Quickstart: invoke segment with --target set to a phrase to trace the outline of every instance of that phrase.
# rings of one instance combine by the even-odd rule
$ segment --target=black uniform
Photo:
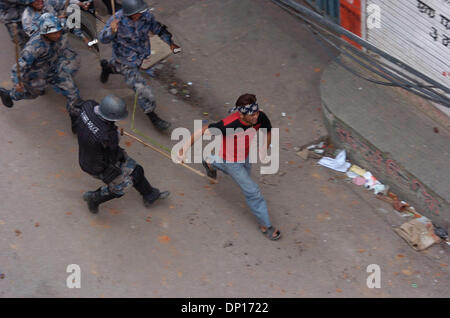
[[[122,196],[129,188],[133,187],[142,195],[145,205],[148,206],[160,197],[161,193],[158,189],[151,186],[145,177],[143,168],[130,157],[126,153],[119,145],[119,138],[118,129],[114,122],[108,121],[104,119],[95,113],[94,108],[99,104],[91,100],[84,102],[81,106],[81,110],[80,115],[75,123],[79,146],[79,163],[82,170],[96,178],[101,179],[106,185],[94,191],[86,192],[83,197],[88,203],[89,209],[95,213],[98,211],[98,205],[109,200]]]

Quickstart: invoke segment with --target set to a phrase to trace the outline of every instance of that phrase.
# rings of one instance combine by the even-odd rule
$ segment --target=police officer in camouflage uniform
[[[69,46],[68,33],[70,31],[82,40],[87,44],[89,43],[89,39],[85,37],[79,28],[68,29],[63,17],[57,15],[65,10],[65,0],[34,0],[25,10],[22,15],[22,23],[24,31],[31,37],[35,32],[39,31],[39,20],[42,14],[47,13],[52,13],[59,18],[64,29],[61,40],[63,52],[61,59],[65,65],[65,69],[73,76],[78,70],[80,66],[80,60],[77,53]],[[80,4],[79,0],[70,0],[69,3],[74,4]]]
[[[25,45],[28,40],[28,37],[24,31],[22,25],[21,20],[22,14],[28,4],[29,5],[33,0],[0,0],[0,22],[4,23],[7,29],[12,41],[15,42],[14,27],[15,26],[17,30],[17,39],[18,43],[21,48]]]
[[[15,85],[11,90],[0,88],[0,96],[5,107],[13,107],[13,100],[34,99],[45,93],[45,89],[49,84],[53,87],[55,91],[66,97],[67,101],[67,109],[72,121],[72,129],[75,120],[79,113],[79,109],[77,105],[80,101],[80,94],[78,89],[73,80],[72,75],[79,69],[75,57],[68,56],[67,44],[64,40],[62,27],[58,18],[54,14],[46,13],[40,17],[40,33],[35,32],[27,43],[25,47],[21,52],[19,59],[19,64],[21,76],[21,81],[19,82],[17,71],[17,63],[12,67],[12,80]]]
[[[23,12],[21,21],[25,33],[30,37],[34,32],[39,31],[39,19],[42,14],[47,12],[55,15],[61,18],[60,15],[64,13],[65,8],[66,0],[34,0]],[[84,36],[80,28],[74,28],[70,30],[71,32],[82,40],[87,44],[89,42],[88,38]],[[77,0],[70,0],[67,4],[76,4],[82,6],[81,2]],[[65,21],[61,20],[62,24],[65,25]]]
[[[34,32],[39,31],[39,19],[42,14],[46,12],[54,13],[53,8],[48,6],[48,2],[46,2],[44,6],[44,0],[34,0],[27,6],[22,14],[21,21],[24,32],[30,37]]]
[[[81,113],[77,120],[76,125],[79,147],[79,163],[82,170],[94,177],[103,181],[106,185],[94,191],[85,192],[83,199],[87,202],[89,210],[93,213],[97,213],[99,204],[123,196],[132,186],[142,195],[145,207],[150,207],[156,200],[165,198],[171,194],[167,191],[161,192],[157,189],[152,187],[145,176],[143,168],[127,155],[125,151],[119,145],[119,132],[115,122],[126,118],[128,114],[125,103],[122,99],[112,95],[108,95],[99,103],[89,100],[81,104]]]
[[[149,31],[157,35],[168,44],[173,52],[177,53],[180,48],[172,42],[172,35],[167,30],[165,26],[158,22],[149,11],[146,3],[142,0],[124,0],[122,4],[122,9],[109,19],[103,30],[99,33],[99,40],[103,43],[107,44],[112,42],[113,51],[112,58],[109,62],[105,60],[101,61],[102,72],[100,78],[101,82],[106,83],[110,74],[122,74],[125,78],[126,84],[138,94],[138,104],[151,120],[155,127],[161,130],[165,130],[170,127],[170,123],[159,118],[155,112],[156,102],[150,87],[140,73],[140,68],[144,59],[151,55],[149,36]]]

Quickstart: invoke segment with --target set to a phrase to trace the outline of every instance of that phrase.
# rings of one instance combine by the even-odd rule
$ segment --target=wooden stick
[[[115,0],[111,0],[112,14],[115,20],[115,12],[116,14],[115,7]]]
[[[22,84],[20,69],[19,61],[20,49],[19,50],[18,35],[17,24],[14,23],[14,35],[15,49],[15,53],[17,69],[17,75],[19,84]]]
[[[62,14],[61,13],[60,11],[59,15],[65,15],[63,16],[66,17],[66,12],[69,5],[70,0],[66,0],[64,6],[62,10],[63,11]]]
[[[147,143],[136,137],[135,136],[128,133],[122,128],[120,129],[121,135],[125,135],[139,142],[155,151],[168,158],[172,160],[171,156],[157,148]],[[200,176],[208,178],[212,183],[216,184],[219,182],[218,181],[209,177],[205,174],[189,166],[184,163],[180,163],[182,166],[190,170]]]

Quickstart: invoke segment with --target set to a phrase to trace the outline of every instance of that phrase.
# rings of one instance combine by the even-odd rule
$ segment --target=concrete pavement
[[[183,54],[170,57],[162,66],[157,79],[151,80],[161,117],[172,119],[174,127],[192,128],[194,119],[220,120],[242,92],[254,92],[259,98],[260,104],[281,132],[280,174],[261,178],[255,167],[253,173],[267,201],[273,223],[282,229],[283,237],[279,242],[272,242],[263,237],[239,190],[231,179],[219,174],[219,185],[213,185],[127,138],[123,138],[122,144],[130,155],[142,164],[152,185],[172,191],[172,197],[147,210],[134,189],[125,196],[105,204],[98,215],[91,215],[81,198],[82,192],[99,187],[99,182],[83,173],[78,167],[76,139],[72,136],[63,98],[51,92],[36,100],[19,102],[12,109],[0,108],[0,167],[2,202],[0,210],[0,273],[5,275],[0,281],[0,297],[401,297],[443,297],[449,295],[448,245],[436,245],[421,253],[413,251],[392,229],[406,220],[365,190],[343,180],[342,176],[295,155],[294,147],[307,143],[327,133],[322,118],[319,85],[321,74],[330,61],[308,32],[298,21],[268,1],[254,0],[197,1],[187,0],[165,0],[152,3],[157,17],[173,31],[175,40],[183,47]],[[79,48],[83,66],[75,78],[84,98],[98,99],[111,91],[125,98],[132,110],[133,92],[127,89],[119,76],[112,76],[105,86],[98,81],[100,69],[92,53]],[[7,85],[14,52],[4,28],[0,28],[1,51],[0,82]],[[174,144],[167,135],[157,133],[138,109],[136,119],[137,128],[153,139],[167,146]],[[81,265],[81,289],[68,289],[66,267],[70,264]],[[366,267],[377,263],[381,268],[381,289],[368,289]],[[188,81],[193,83],[189,94],[174,96],[169,91],[175,81],[181,92]],[[130,118],[121,125],[129,130]]]

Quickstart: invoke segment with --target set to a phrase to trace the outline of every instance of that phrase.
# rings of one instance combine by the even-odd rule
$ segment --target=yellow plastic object
[[[351,171],[359,175],[360,176],[364,176],[364,175],[367,171],[356,165],[352,165],[351,169],[350,167],[350,171]]]

